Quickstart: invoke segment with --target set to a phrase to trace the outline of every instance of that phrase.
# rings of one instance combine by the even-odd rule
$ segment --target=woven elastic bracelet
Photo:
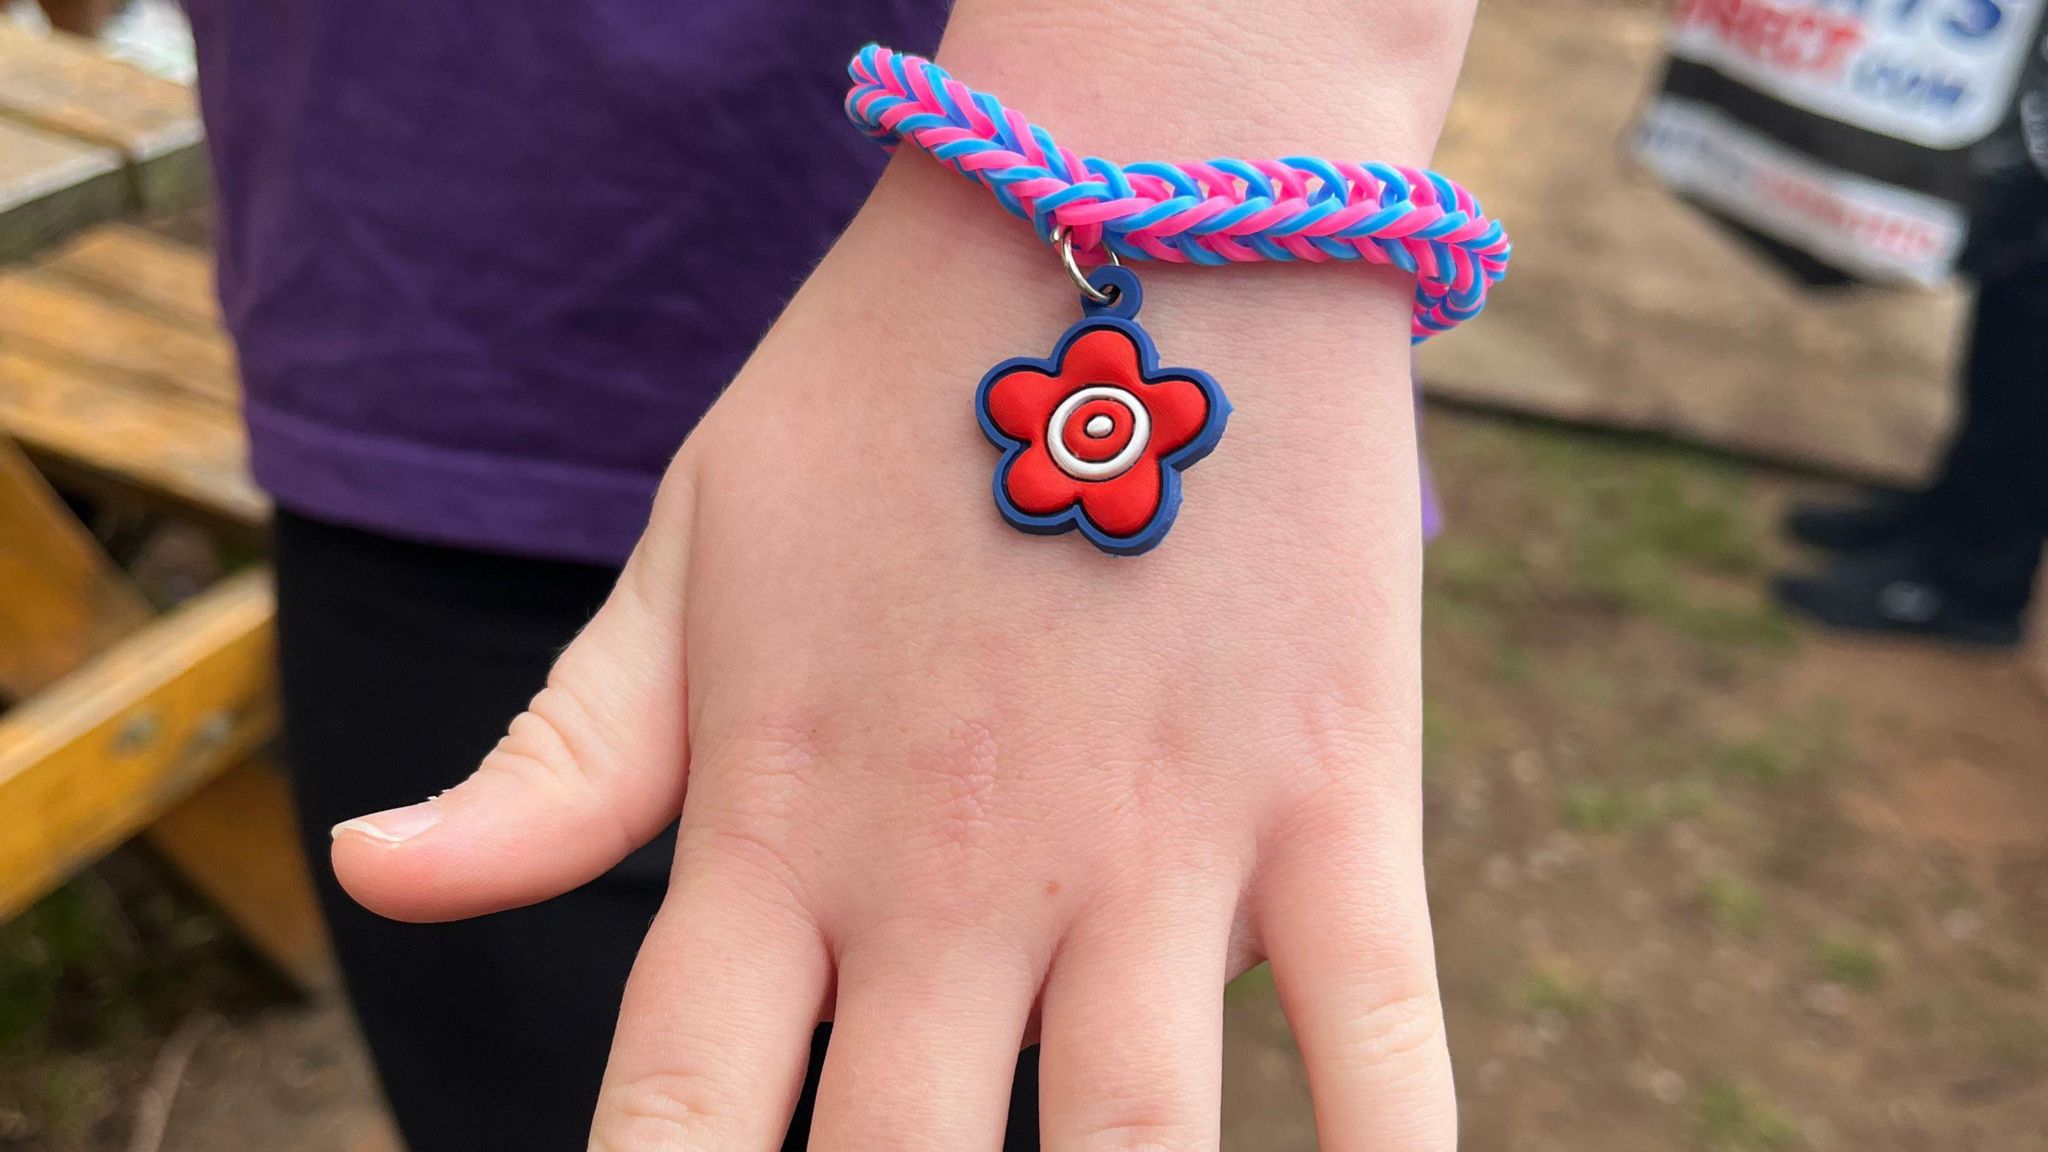
[[[1399,267],[1417,278],[1411,338],[1418,342],[1478,314],[1510,258],[1507,237],[1467,191],[1442,176],[1410,167],[1312,158],[1118,163],[1076,155],[990,94],[972,90],[929,61],[870,44],[853,59],[847,113],[862,130],[891,149],[906,141],[985,187],[1056,249],[1081,294],[1083,317],[1062,335],[1049,358],[1013,357],[987,371],[975,395],[982,432],[1003,453],[994,478],[994,502],[1009,525],[1037,535],[1077,531],[1105,552],[1134,556],[1160,544],[1181,506],[1182,472],[1217,446],[1232,409],[1216,380],[1198,369],[1161,367],[1151,336],[1138,321],[1143,286],[1122,258],[1211,265],[1253,261],[1355,261]],[[1084,273],[1076,254],[1110,263]]]
[[[973,90],[927,59],[870,44],[849,65],[848,115],[866,134],[891,148],[905,140],[985,187],[1012,213],[1031,221],[1043,240],[1053,241],[1055,226],[1070,230],[1074,248],[1085,256],[1105,249],[1119,257],[1212,265],[1252,261],[1361,261],[1398,267],[1418,277],[1412,337],[1418,342],[1480,313],[1490,285],[1503,277],[1510,257],[1509,238],[1466,189],[1436,173],[1405,166],[1296,157],[1267,160],[1217,159],[1201,162],[1141,161],[1124,165],[1067,151],[1046,131],[988,93]]]

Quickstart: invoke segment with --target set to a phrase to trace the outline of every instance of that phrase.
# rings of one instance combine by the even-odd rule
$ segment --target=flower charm
[[[1171,526],[1180,502],[1180,471],[1209,453],[1221,437],[1231,406],[1209,375],[1192,369],[1159,369],[1150,336],[1135,322],[1136,288],[1112,305],[1088,307],[1089,315],[1065,332],[1050,359],[1015,358],[997,365],[983,378],[976,401],[984,433],[1004,454],[995,476],[995,498],[1003,517],[1022,531],[1048,535],[1076,528],[1102,551],[1133,556],[1157,546]]]

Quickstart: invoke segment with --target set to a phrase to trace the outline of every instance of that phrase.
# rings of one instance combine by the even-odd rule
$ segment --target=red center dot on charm
[[[1131,410],[1114,400],[1099,397],[1078,406],[1059,433],[1066,448],[1080,460],[1096,463],[1111,459],[1129,443],[1134,423]]]

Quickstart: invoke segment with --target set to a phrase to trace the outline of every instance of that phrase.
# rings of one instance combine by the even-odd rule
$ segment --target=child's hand
[[[907,156],[673,464],[647,533],[612,598],[474,778],[435,801],[343,826],[334,859],[347,888],[372,909],[404,919],[448,919],[540,900],[592,879],[682,813],[674,882],[629,986],[591,1147],[611,1151],[774,1149],[792,1112],[815,1022],[837,1020],[814,1122],[814,1148],[887,1150],[996,1148],[1020,1043],[1042,1036],[1041,1111],[1047,1149],[1211,1149],[1217,1144],[1223,982],[1267,955],[1309,1069],[1322,1146],[1335,1152],[1442,1152],[1455,1144],[1455,1113],[1432,962],[1420,851],[1418,632],[1419,520],[1406,335],[1410,284],[1357,268],[1140,269],[1162,362],[1210,370],[1237,408],[1217,452],[1188,472],[1181,518],[1159,550],[1133,560],[1105,557],[1076,535],[1032,538],[1003,524],[989,498],[996,454],[976,428],[972,389],[994,361],[1044,353],[1078,313],[1078,296],[1051,255],[956,177]]]

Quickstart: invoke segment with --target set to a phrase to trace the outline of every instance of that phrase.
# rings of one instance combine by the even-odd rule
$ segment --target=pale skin
[[[1407,335],[1411,285],[1398,274],[1355,267],[1139,268],[1162,361],[1211,371],[1237,408],[1219,450],[1187,473],[1185,509],[1162,548],[1134,560],[1102,556],[1077,537],[1031,538],[1002,524],[988,495],[995,454],[974,424],[970,391],[990,363],[1048,351],[1079,305],[1054,256],[967,182],[908,151],[671,466],[648,529],[610,600],[472,778],[439,798],[337,828],[333,862],[347,889],[372,910],[409,921],[459,918],[545,899],[594,877],[681,814],[675,874],[628,987],[590,1146],[600,1152],[759,1152],[780,1147],[816,1021],[836,1021],[813,1127],[813,1149],[996,1149],[1020,1044],[1040,1039],[1043,1145],[1053,1152],[1217,1147],[1223,983],[1266,957],[1308,1066],[1321,1146],[1334,1152],[1445,1152],[1455,1146],[1455,1109],[1423,890],[1419,777],[1419,506]],[[1426,164],[1443,117],[1471,13],[1466,2],[960,0],[939,62],[1052,126],[1072,148],[1127,159],[1300,153]]]

